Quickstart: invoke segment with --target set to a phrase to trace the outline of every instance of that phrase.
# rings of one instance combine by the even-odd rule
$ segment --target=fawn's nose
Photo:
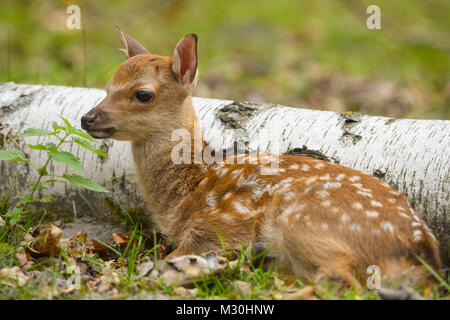
[[[88,130],[92,125],[95,121],[96,119],[96,115],[86,114],[81,119],[81,125],[84,130]]]

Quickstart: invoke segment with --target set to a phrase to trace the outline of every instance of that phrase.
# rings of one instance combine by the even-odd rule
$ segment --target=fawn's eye
[[[141,102],[142,102],[146,103],[151,101],[154,99],[155,95],[154,93],[146,91],[137,91],[136,94],[136,99],[137,99]]]

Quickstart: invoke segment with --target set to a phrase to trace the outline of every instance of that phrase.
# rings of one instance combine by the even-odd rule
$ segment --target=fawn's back
[[[441,267],[437,241],[422,219],[412,210],[403,196],[382,181],[349,168],[315,159],[301,156],[245,155],[236,156],[232,165],[224,162],[212,164],[173,161],[174,147],[189,152],[187,160],[204,151],[204,143],[193,127],[196,119],[191,100],[191,94],[197,80],[197,36],[187,34],[176,47],[172,58],[150,54],[136,40],[118,30],[129,58],[121,65],[108,85],[106,98],[82,118],[82,126],[96,138],[109,138],[131,141],[140,189],[148,204],[151,218],[160,231],[175,241],[177,248],[171,255],[197,253],[220,249],[222,239],[229,247],[240,248],[243,243],[261,243],[286,269],[310,279],[316,276],[342,279],[352,284],[355,271],[364,273],[369,265],[379,265],[382,274],[394,279],[410,267],[418,264],[415,254],[420,255],[435,268]],[[188,132],[191,137],[181,142],[172,140],[172,132],[181,128]],[[276,160],[278,167],[270,166]]]

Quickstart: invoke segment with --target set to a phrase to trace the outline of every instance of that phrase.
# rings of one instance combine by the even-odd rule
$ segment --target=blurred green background
[[[194,32],[199,35],[199,59],[200,77],[195,96],[274,102],[291,106],[326,109],[337,111],[359,111],[371,114],[401,117],[450,119],[450,0],[378,1],[347,0],[293,1],[283,0],[219,1],[147,0],[125,1],[102,0],[90,1],[36,1],[2,0],[0,7],[0,81],[95,87],[103,88],[124,58],[117,35],[115,24],[144,44],[150,52],[163,55],[171,55],[175,45],[184,34]],[[75,3],[81,7],[82,30],[70,30],[66,28],[66,7]],[[366,26],[368,4],[380,5],[382,30],[369,30]]]

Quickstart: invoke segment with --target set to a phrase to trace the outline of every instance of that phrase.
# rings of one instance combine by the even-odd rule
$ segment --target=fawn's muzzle
[[[81,119],[81,125],[84,130],[89,130],[96,119],[96,115],[85,114]]]

